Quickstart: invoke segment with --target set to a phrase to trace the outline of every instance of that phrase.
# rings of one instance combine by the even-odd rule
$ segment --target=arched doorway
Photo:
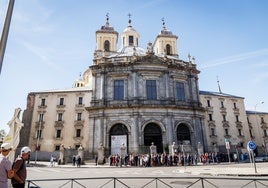
[[[178,144],[189,144],[190,146],[191,142],[191,136],[190,131],[187,125],[185,124],[180,124],[177,128],[177,138]]]
[[[109,135],[110,133],[109,140],[109,149],[110,154],[121,154],[121,153],[120,149],[123,143],[126,148],[128,153],[128,131],[127,127],[123,124],[118,123],[120,124],[115,124],[110,130]]]
[[[162,153],[163,151],[162,135],[162,131],[158,124],[152,123],[150,123],[146,125],[144,129],[144,145],[147,146],[151,146],[152,142],[157,146],[157,153]]]

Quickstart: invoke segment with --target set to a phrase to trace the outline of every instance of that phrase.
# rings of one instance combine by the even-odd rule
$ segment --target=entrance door
[[[152,142],[153,142],[156,147],[157,145],[157,153],[162,153],[163,151],[162,134],[161,128],[156,124],[154,123],[150,123],[148,124],[147,124],[144,130],[144,145],[147,146],[151,146]]]
[[[120,149],[123,143],[126,148],[128,153],[128,131],[126,126],[122,124],[116,124],[111,128],[110,132],[109,141],[110,154],[121,154]]]

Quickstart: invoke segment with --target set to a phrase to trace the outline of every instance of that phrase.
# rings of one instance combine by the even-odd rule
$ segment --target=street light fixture
[[[261,127],[260,127],[257,115],[257,111],[256,110],[258,105],[260,104],[264,104],[263,100],[262,102],[256,104],[254,110],[256,121],[257,126],[259,135],[261,136],[260,131]],[[266,156],[267,154],[267,150],[266,146],[265,135],[263,137],[264,151]]]

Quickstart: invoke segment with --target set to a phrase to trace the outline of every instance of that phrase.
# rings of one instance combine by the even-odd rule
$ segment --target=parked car
[[[268,162],[268,155],[263,155],[261,156],[255,157],[255,162]]]

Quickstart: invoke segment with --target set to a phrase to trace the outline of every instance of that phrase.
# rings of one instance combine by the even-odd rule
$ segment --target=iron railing
[[[97,177],[93,178],[77,178],[55,179],[43,179],[27,180],[27,187],[30,188],[87,188],[150,188],[166,188],[164,187],[173,188],[228,188],[233,188],[231,187],[240,188],[257,188],[268,187],[268,178],[258,177]]]

